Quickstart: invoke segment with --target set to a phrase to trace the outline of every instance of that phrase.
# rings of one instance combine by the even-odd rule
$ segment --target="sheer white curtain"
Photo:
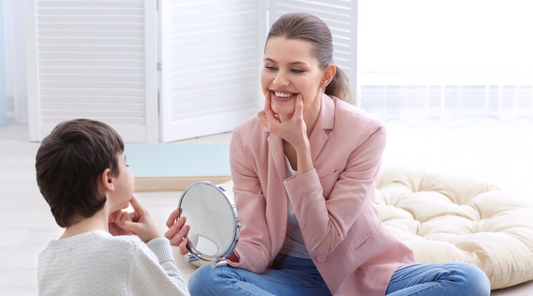
[[[363,107],[383,119],[397,118],[414,123],[424,122],[433,116],[448,121],[454,121],[472,117],[525,118],[533,119],[533,43],[531,39],[533,2],[529,0],[484,1],[478,0],[441,0],[437,1],[415,0],[359,0],[359,94]]]
[[[28,123],[27,83],[26,74],[26,46],[25,15],[25,1],[17,0],[1,0],[3,5],[3,14],[1,15],[3,24],[3,40],[0,44],[3,48],[5,53],[5,66],[3,70],[5,75],[5,87],[4,91],[6,96],[7,117],[15,118],[16,122],[24,124]]]
[[[4,25],[3,21],[4,17],[3,18],[4,12],[3,1],[0,1],[0,16],[2,17],[2,21],[0,21],[0,126],[7,125],[7,104],[5,86],[5,60],[4,47],[5,49],[4,42]]]

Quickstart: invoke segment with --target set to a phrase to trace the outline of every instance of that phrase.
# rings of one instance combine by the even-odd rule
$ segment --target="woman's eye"
[[[271,70],[278,70],[274,67],[270,66],[265,66],[266,69]]]
[[[297,69],[292,69],[290,70],[294,73],[301,73],[305,71],[298,69]]]

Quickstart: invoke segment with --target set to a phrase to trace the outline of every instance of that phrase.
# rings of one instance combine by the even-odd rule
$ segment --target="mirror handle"
[[[227,265],[227,261],[223,259],[219,259],[219,260],[214,261],[210,263],[210,265],[213,269],[218,267],[225,266]]]
[[[195,261],[199,261],[199,259],[193,255],[191,254],[186,254],[184,257],[184,261],[188,263],[195,262]]]

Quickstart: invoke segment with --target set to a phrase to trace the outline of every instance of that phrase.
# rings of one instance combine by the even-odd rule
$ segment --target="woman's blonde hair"
[[[272,26],[268,34],[265,44],[265,49],[267,41],[272,37],[284,37],[290,39],[300,39],[310,42],[313,48],[313,54],[318,59],[320,69],[325,70],[329,64],[334,64],[333,57],[333,53],[334,49],[333,45],[331,32],[328,26],[319,18],[308,13],[288,13],[281,16]],[[325,94],[336,97],[353,104],[355,100],[349,87],[348,77],[340,68],[336,67],[336,73],[332,80],[325,89]]]

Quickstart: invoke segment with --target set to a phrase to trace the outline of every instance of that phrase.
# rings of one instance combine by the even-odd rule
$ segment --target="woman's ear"
[[[321,89],[322,88],[326,88],[333,79],[336,73],[336,66],[333,64],[329,64],[324,71],[322,80],[320,84]]]
[[[111,177],[111,172],[110,168],[108,168],[99,176],[98,181],[98,187],[100,187],[105,191],[109,191],[113,192],[115,190],[114,185],[114,181],[112,175]]]

